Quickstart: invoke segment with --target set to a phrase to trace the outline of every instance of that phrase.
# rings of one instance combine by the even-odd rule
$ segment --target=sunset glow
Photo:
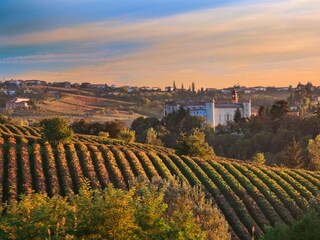
[[[320,85],[320,2],[315,0],[257,1],[121,1],[128,2],[126,7],[107,1],[95,0],[43,1],[31,0],[18,8],[18,1],[4,0],[0,12],[0,78],[39,79],[49,81],[91,82],[122,85],[153,86],[165,87],[175,81],[179,84],[183,82],[186,87],[193,82],[198,86],[215,87],[219,88],[237,84],[249,86],[263,85],[268,86],[281,86],[311,81],[316,85]]]

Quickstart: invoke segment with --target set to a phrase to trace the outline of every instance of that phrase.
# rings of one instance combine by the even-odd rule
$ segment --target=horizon
[[[117,3],[99,0],[65,0],[51,1],[29,0],[22,3],[17,0],[3,0],[0,12],[0,79],[36,79],[52,82],[86,82],[118,85],[163,87],[171,85],[174,80],[179,88],[182,82],[186,88],[194,81],[197,87],[214,88],[222,88],[238,85],[250,87],[259,86],[296,86],[299,82],[303,83],[312,82],[315,86],[320,86],[320,14],[320,2],[315,0],[257,1],[235,0],[222,1],[194,0],[184,1],[180,0],[166,1],[154,0],[153,2],[142,0]]]
[[[218,88],[219,87],[212,87],[196,86],[196,90],[200,90],[201,88],[206,89],[215,89],[220,90],[232,88],[257,88],[261,87],[268,88],[283,88],[290,87],[295,88],[300,84],[305,85],[309,83],[310,83],[315,87],[320,87],[320,85],[315,85],[310,81],[308,82],[299,82],[295,84],[285,85],[281,85],[277,86],[273,85],[235,85]],[[84,82],[56,81],[46,81],[42,79],[15,79],[12,78],[8,79],[4,79],[0,80],[0,82],[11,81],[44,81],[51,84],[56,83],[70,82],[72,84],[79,84],[86,83],[88,82]],[[142,86],[136,85],[117,85],[113,83],[109,83],[89,83],[93,85],[97,84],[97,85],[101,84],[106,85],[109,87],[113,85],[115,85],[117,89],[118,88],[125,87],[136,87],[140,88],[147,87],[153,88],[151,87],[157,87],[159,86],[147,85],[140,85]],[[190,86],[191,88],[191,84],[190,85],[185,85],[184,84],[185,83],[178,83],[177,85],[177,89],[181,89],[182,84],[185,86],[184,87],[187,91]],[[158,87],[163,90],[167,87],[172,87],[173,89],[173,83],[166,85],[163,87]]]

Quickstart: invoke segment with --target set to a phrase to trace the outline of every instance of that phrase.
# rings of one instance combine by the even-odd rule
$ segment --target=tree
[[[2,124],[6,124],[11,122],[11,120],[8,116],[2,115],[0,115],[0,123]]]
[[[85,119],[82,119],[74,121],[71,125],[72,128],[75,133],[86,134],[90,134],[89,131],[89,127],[90,123],[88,123]]]
[[[126,129],[121,131],[120,130],[119,137],[117,137],[121,140],[125,141],[126,143],[130,143],[135,141],[135,132],[128,129]]]
[[[314,139],[309,140],[307,149],[310,157],[309,168],[312,170],[320,170],[320,135],[319,135],[313,140]]]
[[[240,109],[238,107],[235,111],[234,116],[234,120],[233,118],[234,122],[239,123],[240,123],[242,118]]]
[[[288,102],[284,100],[278,100],[280,101],[276,101],[272,106],[270,112],[271,116],[273,119],[277,119],[283,117],[287,112],[288,114],[289,110]]]
[[[102,131],[108,132],[110,134],[110,138],[120,138],[120,134],[121,132],[125,132],[127,128],[124,122],[123,122],[119,120],[113,120],[115,121],[110,121],[105,123]]]
[[[195,87],[195,83],[193,81],[192,84],[192,92],[195,93],[196,93]]]
[[[293,221],[293,223],[289,225],[277,225],[273,228],[269,227],[266,228],[266,233],[262,240],[276,240],[280,239],[291,240],[299,240],[297,239],[310,240],[319,239],[320,233],[320,227],[319,229],[320,221],[320,213],[313,209],[309,209],[305,215],[299,220]]]
[[[262,165],[264,164],[266,160],[264,154],[259,152],[255,154],[254,154],[251,160],[251,162],[256,163]]]
[[[148,129],[153,128],[160,126],[160,122],[157,118],[153,117],[146,118],[144,117],[138,117],[132,122],[131,126],[131,130],[135,131],[136,137],[137,142],[145,143],[146,141],[146,137]]]
[[[146,138],[146,143],[152,145],[161,146],[163,145],[162,141],[158,138],[158,134],[157,133],[153,128],[149,128],[147,131]]]
[[[53,143],[57,143],[61,142],[63,143],[70,142],[72,139],[73,135],[73,131],[70,127],[68,122],[65,119],[56,117],[55,118],[42,120],[40,123],[43,128],[43,138],[48,141]]]
[[[304,163],[304,159],[302,151],[302,148],[299,142],[296,141],[294,137],[292,144],[291,142],[287,147],[285,151],[284,157],[284,161],[283,161],[286,167],[293,168],[300,168],[302,167]]]
[[[175,81],[173,81],[173,91],[176,91],[177,89]]]
[[[10,205],[0,205],[0,239],[126,239],[130,240],[139,239],[148,239],[152,240],[163,239],[215,239],[219,240],[231,238],[227,222],[216,206],[207,200],[204,193],[186,184],[180,184],[174,181],[159,180],[155,183],[145,182],[134,182],[129,190],[118,189],[109,184],[104,190],[92,190],[87,182],[82,186],[78,194],[66,197],[56,196],[51,198],[46,195],[35,193],[26,196],[22,195],[21,200]]]
[[[212,158],[215,154],[213,148],[209,146],[205,139],[205,134],[202,132],[197,128],[195,128],[192,133],[191,135],[187,136],[185,134],[181,133],[177,142],[176,146],[176,150],[177,154],[183,155],[187,155],[193,157],[208,158]]]

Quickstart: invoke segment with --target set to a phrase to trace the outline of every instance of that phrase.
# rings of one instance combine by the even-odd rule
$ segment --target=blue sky
[[[119,85],[154,85],[163,87],[175,81],[189,84],[193,81],[203,87],[223,87],[239,83],[245,85],[276,85],[295,84],[299,81],[312,81],[316,84],[320,84],[319,72],[320,60],[319,54],[320,24],[320,3],[316,0],[243,1],[185,0],[140,0],[136,1],[84,0],[0,0],[0,78],[42,79],[52,81],[70,81],[74,82],[89,81],[96,83],[115,83]]]

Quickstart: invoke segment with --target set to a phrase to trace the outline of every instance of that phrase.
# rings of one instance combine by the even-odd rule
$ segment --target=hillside
[[[200,159],[175,155],[171,149],[140,144],[124,144],[123,142],[84,135],[75,135],[73,143],[54,146],[47,143],[41,143],[39,129],[5,124],[0,124],[0,184],[3,188],[1,192],[3,201],[11,201],[18,198],[19,194],[31,192],[33,190],[37,192],[46,192],[50,196],[58,194],[64,195],[77,193],[84,179],[88,178],[93,188],[102,188],[111,183],[120,188],[128,188],[131,180],[137,177],[149,180],[155,177],[168,178],[178,177],[182,180],[192,185],[198,185],[209,193],[228,221],[235,236],[240,239],[251,239],[250,234],[254,226],[257,237],[263,235],[265,225],[274,225],[278,223],[288,224],[301,216],[308,206],[308,201],[319,193],[320,185],[320,172],[263,167],[217,157],[214,161],[204,161]]]

